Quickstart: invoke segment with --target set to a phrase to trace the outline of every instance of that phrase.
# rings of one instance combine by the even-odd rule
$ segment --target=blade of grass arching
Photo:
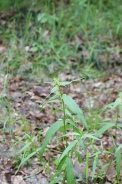
[[[99,136],[109,129],[110,128],[114,127],[116,125],[113,123],[108,123],[105,125],[97,131],[95,135],[98,136]]]
[[[121,169],[121,153],[120,149],[115,153],[116,157],[116,172],[117,182],[119,182]]]
[[[72,159],[69,157],[67,157],[66,164],[66,169],[67,183],[70,184],[75,184],[76,183],[75,178],[74,172]]]
[[[77,104],[70,96],[64,95],[63,94],[62,98],[66,106],[80,119],[85,127],[88,128],[87,124],[82,111]]]
[[[14,173],[17,174],[19,170],[26,162],[27,161],[37,153],[36,151],[34,152],[33,152],[27,156],[27,157],[23,159],[18,167],[17,171]]]
[[[63,120],[59,120],[57,121],[53,124],[51,126],[47,132],[46,135],[45,139],[40,150],[40,160],[42,160],[42,156],[47,145],[50,140],[53,136],[59,129],[63,124]]]
[[[33,142],[30,142],[26,144],[22,149],[17,152],[17,154],[20,154],[21,153],[29,147],[32,143]]]
[[[66,156],[69,151],[77,144],[78,140],[73,140],[75,141],[72,141],[70,145],[66,148],[59,159],[59,162],[61,162],[61,161],[64,157],[65,156]]]

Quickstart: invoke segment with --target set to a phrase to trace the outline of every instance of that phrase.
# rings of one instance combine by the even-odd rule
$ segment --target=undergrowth
[[[108,172],[110,167],[114,166],[116,170],[115,177],[115,182],[119,184],[120,183],[121,161],[121,152],[122,144],[118,145],[117,142],[117,130],[122,127],[118,122],[119,115],[121,114],[122,108],[122,93],[119,93],[119,97],[112,103],[105,106],[101,111],[105,111],[109,107],[111,111],[115,109],[116,116],[116,120],[112,122],[111,120],[107,122],[103,121],[101,123],[96,131],[91,131],[89,127],[83,114],[83,112],[72,98],[62,92],[62,88],[75,81],[67,82],[60,82],[56,79],[54,79],[55,85],[53,89],[51,90],[51,94],[55,94],[45,103],[54,103],[58,99],[61,105],[60,111],[62,112],[62,117],[53,124],[50,128],[47,133],[44,141],[40,150],[40,160],[42,163],[42,157],[46,147],[54,135],[57,131],[61,131],[62,136],[58,136],[59,142],[59,146],[63,140],[64,148],[62,152],[57,160],[56,164],[57,168],[53,177],[50,183],[54,184],[60,181],[64,184],[67,181],[68,184],[72,184],[82,182],[87,184],[92,181],[95,182],[99,181],[99,183],[104,183]],[[104,148],[101,136],[103,136],[106,131],[110,131],[111,129],[115,129],[115,134],[113,138],[113,146],[107,150]],[[81,163],[83,162],[85,166],[80,178],[77,178],[73,164],[74,158],[77,158],[77,162]],[[100,156],[105,154],[106,158],[113,158],[106,163],[101,166],[99,161],[101,161]],[[82,161],[81,154],[81,150],[85,153],[85,162]],[[95,143],[97,140],[101,145],[98,149]],[[89,172],[89,168],[92,168],[92,173]],[[72,137],[72,139],[69,138]],[[96,122],[99,123],[101,122]]]
[[[120,64],[119,60],[121,53],[121,34],[122,30],[121,19],[122,14],[120,1],[107,1],[102,0],[98,1],[83,0],[69,1],[58,1],[60,2],[52,1],[35,1],[29,5],[23,1],[20,4],[15,1],[9,4],[10,1],[6,0],[6,4],[10,5],[10,15],[5,14],[2,19],[0,29],[3,42],[7,49],[7,52],[3,53],[1,59],[3,69],[10,73],[23,75],[33,74],[35,71],[40,73],[40,68],[44,68],[48,69],[49,73],[52,74],[58,71],[72,68],[74,70],[82,72],[81,68],[86,64],[93,67],[95,66],[100,69],[104,69],[108,66]],[[13,9],[18,11],[12,14]]]

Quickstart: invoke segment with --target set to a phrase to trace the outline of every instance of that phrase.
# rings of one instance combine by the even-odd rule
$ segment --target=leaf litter
[[[28,184],[35,183],[48,183],[50,176],[53,172],[55,166],[54,165],[51,158],[56,156],[55,151],[59,151],[63,145],[60,147],[57,142],[55,136],[48,147],[49,153],[44,153],[45,162],[41,164],[38,158],[33,158],[29,161],[30,163],[26,165],[21,168],[17,175],[14,175],[16,169],[16,165],[14,157],[16,158],[16,150],[22,148],[23,142],[23,138],[26,134],[26,131],[36,137],[40,131],[39,136],[41,136],[39,139],[41,142],[35,141],[35,147],[40,147],[43,140],[47,131],[51,124],[57,120],[60,115],[53,112],[55,108],[48,104],[44,108],[40,113],[40,106],[49,94],[51,90],[52,86],[47,85],[41,86],[36,82],[28,82],[22,78],[9,77],[9,95],[7,94],[6,96],[11,102],[10,110],[11,114],[11,118],[9,120],[10,125],[4,122],[1,115],[0,123],[3,124],[1,128],[0,139],[1,145],[0,158],[1,156],[0,163],[1,163],[0,172],[1,184],[16,183]],[[116,99],[118,91],[122,91],[122,86],[121,82],[122,76],[120,75],[111,75],[101,80],[99,79],[89,79],[87,80],[83,79],[82,82],[71,83],[68,88],[64,88],[64,92],[68,94],[73,97],[86,114],[86,110],[92,108],[95,110],[102,107],[106,104],[112,102]],[[103,145],[107,151],[112,147],[112,138],[111,136],[115,134],[113,130],[111,135],[108,131],[103,134],[101,138],[103,142]],[[84,161],[80,164],[74,159],[74,167],[78,178],[83,172],[85,164],[84,156],[82,157]],[[113,179],[115,174],[115,169],[113,165],[107,174],[106,179],[108,182],[113,183],[112,177]],[[73,79],[73,75],[67,74],[62,73],[60,77],[65,81]],[[107,155],[101,155],[101,165],[111,160]],[[117,141],[118,145],[122,143],[121,135],[121,131],[118,131],[118,139]],[[1,111],[3,117],[8,115],[8,110],[4,107],[6,110]],[[3,90],[3,81],[1,77],[0,89]],[[100,150],[100,144],[96,140],[96,145]],[[50,159],[52,166],[46,164]],[[108,113],[110,119],[114,116],[110,113]],[[15,144],[15,140],[19,141],[18,144]],[[6,131],[2,131],[4,125]],[[23,120],[26,122],[23,126]],[[18,145],[20,141],[22,144]],[[14,120],[14,123],[10,123]],[[81,156],[83,153],[81,150]],[[90,168],[88,172],[91,172]],[[90,149],[89,147],[89,152],[91,152]],[[103,115],[106,116],[106,114]]]

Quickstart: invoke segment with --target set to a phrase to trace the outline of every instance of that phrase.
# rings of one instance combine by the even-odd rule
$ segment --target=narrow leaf
[[[52,137],[59,129],[63,124],[63,120],[59,120],[57,121],[52,125],[51,126],[49,130],[47,132],[46,137],[40,150],[40,161],[42,158],[42,156],[47,145]]]
[[[116,153],[116,165],[117,179],[118,183],[119,181],[121,168],[121,153],[120,148]]]
[[[107,130],[110,128],[114,127],[116,125],[113,123],[109,123],[105,125],[100,129],[96,132],[96,136],[100,136],[102,134]]]
[[[113,109],[118,106],[121,102],[122,101],[121,98],[117,98],[113,105],[112,109]]]
[[[36,150],[35,152],[33,152],[27,156],[27,157],[22,160],[19,166],[17,171],[15,172],[17,173],[21,167],[22,166],[26,163],[27,159],[28,160],[36,154]]]
[[[56,85],[53,89],[52,87],[51,93],[56,93],[54,92],[58,91],[58,87]]]
[[[67,175],[66,173],[67,179],[67,183],[70,184],[75,184],[76,183],[75,180],[74,172],[72,159],[69,157],[67,157],[66,164],[66,171]]]
[[[98,153],[94,159],[92,172],[92,181],[95,177],[95,172],[97,168],[98,160]]]
[[[66,156],[69,151],[77,144],[78,140],[73,140],[75,141],[72,141],[70,145],[66,148],[59,159],[59,163],[64,157],[65,156]]]
[[[99,140],[97,137],[91,134],[85,134],[81,137],[82,139],[85,138],[83,139],[88,138],[98,140]]]
[[[62,98],[66,106],[76,115],[77,115],[78,118],[82,121],[83,125],[87,128],[88,127],[85,119],[82,111],[77,104],[70,96],[64,95],[63,94]]]
[[[116,150],[116,154],[121,148],[122,150],[122,144],[120,145],[119,146]]]

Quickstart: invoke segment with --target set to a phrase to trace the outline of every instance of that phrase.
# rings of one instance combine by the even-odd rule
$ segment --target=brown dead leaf
[[[1,45],[0,46],[0,54],[1,54],[7,51],[7,48],[5,46]]]
[[[12,176],[11,178],[12,184],[26,184],[26,183],[23,179],[21,175],[17,175],[19,176]]]

